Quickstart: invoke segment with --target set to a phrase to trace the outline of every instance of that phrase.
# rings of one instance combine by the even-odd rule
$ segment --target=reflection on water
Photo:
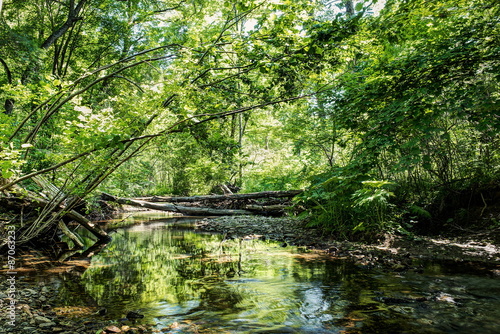
[[[410,272],[402,274],[384,273],[358,267],[346,261],[329,259],[300,248],[282,248],[278,243],[253,240],[224,240],[222,235],[195,233],[188,219],[163,218],[155,220],[143,218],[137,225],[117,229],[110,245],[92,259],[92,265],[84,273],[78,286],[93,298],[99,306],[107,309],[109,318],[122,318],[129,310],[145,314],[144,323],[157,323],[159,333],[413,333],[498,333],[500,329],[500,279],[470,274],[443,274],[444,270],[437,264],[428,265],[423,273]],[[63,297],[69,304],[72,298]]]

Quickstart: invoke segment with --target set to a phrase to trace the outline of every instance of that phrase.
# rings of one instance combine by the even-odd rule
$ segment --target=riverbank
[[[0,333],[16,333],[23,334],[44,333],[73,334],[93,334],[97,333],[101,330],[114,327],[118,328],[116,322],[96,319],[93,315],[98,311],[91,307],[75,307],[71,309],[59,308],[54,308],[58,293],[54,285],[40,283],[24,282],[17,279],[13,285],[7,280],[0,281],[0,306]],[[10,296],[15,296],[15,304],[10,304],[11,300]],[[139,331],[133,332],[129,333],[139,333]]]
[[[224,234],[228,238],[257,238],[270,239],[282,242],[283,246],[291,245],[304,246],[329,253],[332,257],[349,258],[361,265],[375,266],[385,270],[403,271],[417,268],[422,261],[431,260],[473,265],[480,267],[493,275],[500,276],[500,246],[498,242],[500,233],[498,229],[485,234],[463,233],[459,236],[452,238],[399,235],[387,235],[385,239],[373,244],[366,244],[335,240],[334,236],[322,231],[305,227],[301,221],[288,218],[277,218],[246,216],[244,217],[226,217],[203,219],[197,223],[197,230]]]
[[[57,285],[40,283],[27,282],[17,279],[14,283],[2,278],[0,282],[0,334],[41,334],[45,333],[56,334],[75,334],[118,333],[136,334],[141,333],[153,333],[152,326],[134,324],[131,320],[123,319],[119,321],[107,319],[98,313],[104,312],[93,306],[63,307],[56,307],[58,294]],[[13,296],[15,296],[15,304],[10,305]]]

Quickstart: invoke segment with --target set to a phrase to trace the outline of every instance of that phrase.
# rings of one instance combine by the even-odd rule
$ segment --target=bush
[[[378,237],[381,233],[395,228],[395,221],[396,214],[395,205],[389,201],[394,195],[391,189],[395,187],[394,183],[388,181],[370,180],[368,176],[360,174],[351,176],[335,176],[322,175],[317,178],[317,182],[308,190],[296,198],[296,204],[305,207],[306,211],[302,215],[307,215],[309,227],[321,227],[342,239],[372,240]]]

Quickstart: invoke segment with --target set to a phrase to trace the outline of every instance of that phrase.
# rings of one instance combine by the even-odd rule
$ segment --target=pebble
[[[51,321],[51,320],[45,317],[41,316],[37,316],[35,317],[34,318],[34,319],[37,324],[50,323]]]
[[[104,328],[105,331],[109,333],[120,333],[122,332],[121,329],[116,326],[108,326]]]
[[[56,323],[52,322],[49,322],[47,323],[38,324],[40,325],[37,327],[44,328],[52,327],[56,326]]]

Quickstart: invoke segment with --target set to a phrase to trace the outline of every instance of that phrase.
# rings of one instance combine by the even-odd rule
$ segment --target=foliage
[[[194,0],[175,2],[168,0],[104,0],[54,1],[13,1],[3,5],[0,15],[0,98],[4,107],[0,117],[0,168],[3,191],[15,185],[34,188],[32,178],[41,174],[62,192],[68,210],[94,191],[105,190],[121,195],[205,193],[218,184],[232,182],[248,191],[309,188],[299,202],[311,215],[311,224],[326,227],[346,238],[396,228],[402,214],[423,221],[449,218],[469,205],[493,200],[500,178],[499,62],[500,54],[499,8],[494,0],[468,1],[387,0],[381,13],[373,12],[374,1],[259,1]]]
[[[420,221],[427,221],[444,216],[443,222],[478,202],[475,189],[499,183],[499,159],[498,77],[500,42],[498,38],[498,7],[491,2],[475,1],[460,2],[444,1],[430,3],[426,1],[389,1],[380,16],[367,18],[348,42],[345,54],[351,60],[345,63],[334,89],[322,94],[323,102],[317,104],[313,118],[321,116],[330,127],[316,127],[316,143],[321,144],[320,135],[327,135],[331,147],[340,147],[339,156],[347,155],[348,159],[334,161],[335,149],[328,151],[329,165],[342,166],[348,170],[397,183],[400,211],[414,217],[416,209]],[[327,217],[312,220],[335,230],[350,230],[358,225],[353,221],[363,221],[357,215],[361,211],[376,213],[379,205],[382,209],[390,194],[361,188],[360,181],[345,185],[342,178],[342,191],[321,186],[321,210]],[[346,174],[333,171],[333,180]],[[460,199],[470,194],[468,202]],[[376,201],[377,205],[367,206],[372,201]],[[344,143],[348,137],[349,147]]]
[[[374,240],[384,232],[392,231],[395,226],[396,212],[394,206],[389,200],[394,196],[392,189],[396,187],[392,182],[372,180],[367,174],[345,173],[345,170],[338,170],[334,173],[329,173],[315,177],[313,186],[295,199],[297,207],[305,207],[309,209],[304,213],[311,215],[308,225],[312,227],[320,225],[340,239],[357,239]]]

